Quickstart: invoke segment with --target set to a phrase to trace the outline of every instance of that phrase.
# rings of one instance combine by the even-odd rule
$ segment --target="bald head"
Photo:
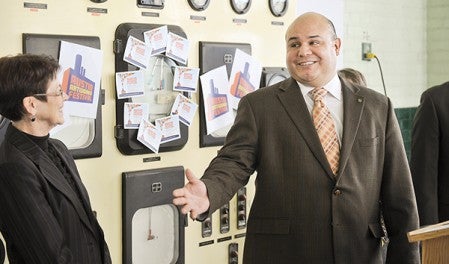
[[[286,59],[287,67],[291,76],[299,82],[305,85],[313,87],[324,87],[336,74],[336,69],[337,57],[340,51],[341,41],[336,35],[334,26],[330,20],[321,14],[310,12],[301,15],[294,20],[287,30],[285,37],[287,54]]]
[[[313,12],[308,12],[299,16],[291,23],[286,32],[286,41],[288,41],[287,37],[289,34],[293,29],[293,28],[299,24],[306,23],[306,24],[311,23],[326,23],[328,26],[329,32],[334,39],[337,38],[335,27],[332,21],[323,15]]]

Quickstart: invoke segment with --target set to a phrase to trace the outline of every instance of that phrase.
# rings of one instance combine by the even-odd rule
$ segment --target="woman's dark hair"
[[[17,121],[21,119],[26,112],[23,106],[23,99],[34,94],[46,93],[48,83],[55,78],[60,67],[58,61],[51,57],[44,55],[20,54],[15,56],[8,56],[0,58],[0,114],[5,117],[13,121]],[[46,100],[46,97],[40,97],[39,100]]]

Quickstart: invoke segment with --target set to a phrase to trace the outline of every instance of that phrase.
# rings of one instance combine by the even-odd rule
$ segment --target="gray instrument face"
[[[244,14],[248,12],[250,8],[251,4],[251,0],[231,0],[231,6],[235,13],[236,12],[238,14]]]

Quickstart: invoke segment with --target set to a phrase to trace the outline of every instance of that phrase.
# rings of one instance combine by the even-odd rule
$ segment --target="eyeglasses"
[[[61,98],[65,98],[64,97],[65,92],[60,89],[56,92],[52,93],[47,93],[35,94],[31,95],[37,97],[48,96],[61,96]]]

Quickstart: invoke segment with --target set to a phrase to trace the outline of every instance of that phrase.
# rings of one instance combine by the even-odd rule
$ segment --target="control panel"
[[[201,223],[201,233],[203,238],[208,237],[210,237],[212,234],[212,218],[211,216],[207,218]]]
[[[247,208],[247,204],[246,187],[242,187],[244,188],[239,189],[237,193],[237,228],[240,229],[246,228],[247,214],[246,215]]]
[[[220,209],[220,233],[223,234],[229,232],[230,228],[229,227],[230,218],[229,201],[227,204],[223,205]]]
[[[228,263],[231,264],[238,264],[238,243],[230,243],[229,246],[229,259]]]

